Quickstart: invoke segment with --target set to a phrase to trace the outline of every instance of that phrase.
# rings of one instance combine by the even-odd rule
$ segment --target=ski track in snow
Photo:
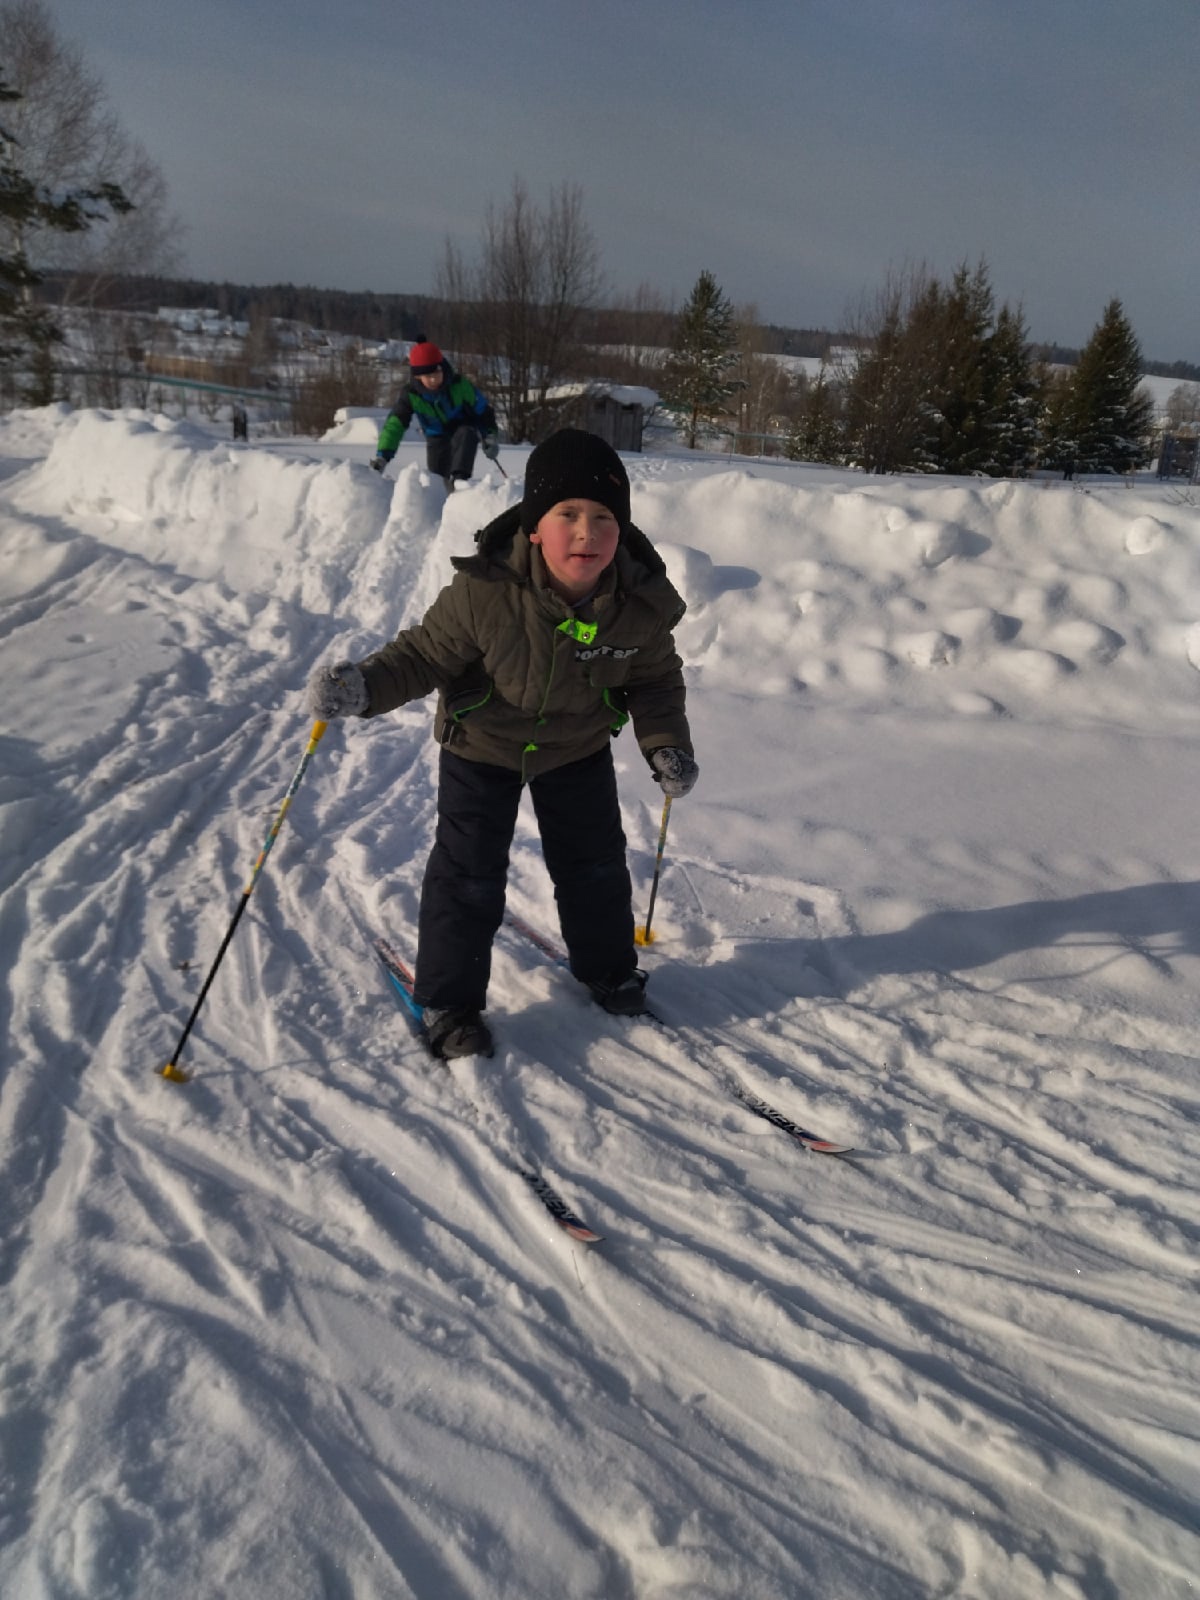
[[[635,464],[635,509],[692,589],[684,631],[703,781],[675,810],[648,966],[655,1006],[683,1032],[605,1018],[517,933],[501,933],[493,976],[496,1059],[434,1067],[411,1035],[369,948],[373,933],[409,942],[434,815],[436,758],[423,705],[374,725],[332,726],[318,750],[183,1058],[196,1080],[181,1090],[158,1079],[308,737],[299,688],[318,659],[360,652],[423,612],[476,528],[519,492],[489,480],[448,503],[415,463],[382,485],[352,461],[224,449],[197,431],[135,416],[50,412],[7,419],[0,446],[19,467],[0,486],[0,662],[25,691],[0,734],[0,912],[8,1050],[0,1099],[4,1429],[0,1433],[0,1591],[27,1600],[140,1600],[174,1591],[320,1600],[877,1596],[884,1600],[1117,1600],[1194,1594],[1200,1565],[1200,1220],[1195,1033],[1195,851],[1169,828],[1150,846],[1029,826],[956,838],[937,814],[903,810],[905,741],[941,738],[910,721],[889,745],[882,711],[924,706],[929,672],[964,670],[955,736],[969,742],[996,681],[1035,695],[1024,721],[1055,722],[1058,672],[1001,669],[1016,648],[969,569],[990,542],[1000,587],[1024,557],[999,542],[1027,488],[774,480]],[[1124,740],[1154,661],[1109,690],[1124,655],[1100,626],[1066,628],[1063,583],[1122,614],[1122,639],[1164,631],[1163,617],[1083,556],[1143,512],[1114,491],[1062,498],[1062,539],[1023,580],[1021,604],[1094,679],[1062,724],[1103,762],[1105,706]],[[743,772],[716,752],[738,727],[785,716],[782,681],[733,700],[724,662],[766,648],[785,592],[798,596],[799,640],[859,744],[805,702]],[[842,566],[801,555],[777,592],[742,524],[817,524],[811,496],[846,537]],[[639,896],[653,871],[657,793],[622,742],[622,796]],[[510,904],[553,936],[553,899],[524,812],[513,851]],[[857,1146],[847,1160],[808,1155],[724,1090],[723,1070],[807,1127]],[[1196,737],[1171,659],[1148,760],[1185,773]],[[512,1167],[525,1153],[606,1241],[584,1250],[557,1230]],[[828,816],[822,791],[869,748],[881,791],[873,814]],[[917,628],[903,573],[945,583],[959,630]],[[790,747],[826,752],[786,793],[771,788]]]

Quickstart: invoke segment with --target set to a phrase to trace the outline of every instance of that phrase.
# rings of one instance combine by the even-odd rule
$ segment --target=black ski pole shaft
[[[664,804],[658,841],[655,867],[653,876],[645,925],[635,930],[635,942],[644,945],[652,942],[651,924],[660,876],[671,805],[671,797],[667,795]]]
[[[252,870],[250,877],[171,1058],[160,1071],[160,1075],[172,1082],[183,1083],[190,1081],[191,1075],[178,1066],[179,1059],[242,916],[267,858],[281,829],[291,803],[327,724],[317,720],[313,725],[307,746]]]

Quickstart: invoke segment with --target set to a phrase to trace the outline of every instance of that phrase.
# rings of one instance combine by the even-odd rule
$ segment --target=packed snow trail
[[[658,1028],[609,1019],[519,940],[498,939],[492,1002],[498,1057],[436,1072],[398,1014],[369,945],[372,932],[410,940],[436,796],[428,706],[326,733],[188,1046],[189,1086],[158,1079],[308,735],[300,687],[317,659],[360,652],[421,613],[478,527],[520,491],[489,478],[445,504],[410,452],[393,483],[312,448],[233,450],[161,420],[46,411],[0,422],[1,667],[21,692],[4,707],[0,895],[7,1049],[0,1098],[2,1593],[44,1600],[148,1600],[176,1589],[274,1600],[716,1596],[1006,1600],[1192,1595],[1200,1565],[1197,1027],[1200,861],[1190,819],[1200,757],[1189,631],[1200,612],[1194,514],[1138,491],[887,482],[711,463],[633,462],[635,516],[664,546],[692,607],[682,629],[702,783],[675,811],[647,962],[656,1003],[702,1033],[763,1099],[874,1156],[850,1166],[810,1156],[714,1088],[710,1067]],[[464,1091],[508,1117],[552,1181],[606,1237],[594,1251],[573,1246],[460,1114]],[[636,885],[649,886],[662,800],[635,751],[616,745]],[[523,813],[512,858],[511,905],[539,927],[556,926],[531,818]],[[1045,666],[1053,642],[1075,651],[1070,672]]]

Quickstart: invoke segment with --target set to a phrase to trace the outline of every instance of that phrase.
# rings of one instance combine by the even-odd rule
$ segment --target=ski
[[[604,1237],[591,1229],[535,1167],[503,1159],[529,1187],[557,1225],[572,1238],[581,1243],[600,1243]],[[414,977],[408,965],[389,942],[381,938],[375,938],[373,945],[393,991],[414,1034],[425,1044],[422,1022],[422,1008],[413,998]],[[431,1057],[444,1066],[445,1062],[437,1057]],[[472,1104],[472,1110],[478,1116],[478,1108]]]
[[[569,962],[565,951],[531,924],[509,909],[505,909],[504,922],[529,942],[551,963],[569,971]]]
[[[708,1063],[716,1075],[726,1083],[731,1094],[752,1113],[766,1120],[806,1149],[817,1154],[840,1156],[854,1154],[854,1147],[828,1140],[801,1126],[762,1098],[748,1090],[732,1073],[727,1073],[710,1059]],[[505,910],[505,923],[535,948],[543,958],[565,970],[569,970],[569,962],[564,950],[518,914]],[[707,1047],[688,1032],[670,1023],[653,1011],[648,1009],[639,1016],[627,1019],[647,1021],[682,1039],[694,1049],[699,1045],[707,1052]]]
[[[844,1155],[853,1153],[853,1147],[826,1140],[800,1126],[766,1101],[748,1090],[735,1079],[730,1082],[730,1092],[753,1113],[763,1118],[807,1149],[817,1154]]]

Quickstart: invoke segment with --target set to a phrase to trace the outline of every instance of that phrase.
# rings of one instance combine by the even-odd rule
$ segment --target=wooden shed
[[[639,453],[642,449],[643,431],[646,415],[658,398],[650,390],[625,386],[593,386],[583,398],[581,426],[603,438],[616,450]]]

